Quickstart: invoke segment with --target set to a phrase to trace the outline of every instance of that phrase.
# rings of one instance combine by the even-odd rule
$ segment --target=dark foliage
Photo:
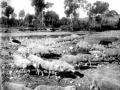
[[[8,17],[9,19],[9,17],[14,11],[14,10],[11,6],[7,6],[5,10],[4,15]]]

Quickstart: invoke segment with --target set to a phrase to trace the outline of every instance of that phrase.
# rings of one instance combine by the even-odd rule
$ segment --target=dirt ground
[[[14,52],[11,50],[16,50],[14,49],[10,49],[7,45],[5,46],[5,45],[0,47],[1,51],[0,56],[2,60],[2,73],[3,81],[7,81],[11,82],[20,83],[24,84],[24,85],[33,89],[37,86],[40,85],[57,85],[61,86],[74,85],[79,89],[77,90],[89,90],[90,84],[91,86],[92,78],[92,73],[94,73],[97,68],[95,67],[97,66],[89,67],[80,67],[82,68],[78,69],[78,72],[80,72],[80,75],[76,75],[78,76],[76,77],[75,78],[68,75],[67,77],[67,75],[60,79],[56,79],[54,75],[51,75],[49,79],[47,76],[47,73],[46,75],[42,77],[41,75],[36,75],[35,73],[30,75],[29,73],[25,72],[24,72],[21,70],[16,69],[11,67],[12,63],[13,63],[13,59],[12,56],[10,56],[9,52]],[[66,53],[69,53],[69,49],[68,49],[71,45],[73,48],[75,44],[71,43],[67,43],[69,44],[63,44],[63,47],[59,47],[58,50],[66,50]],[[104,63],[104,65],[111,65],[115,66],[118,65],[119,67],[119,64],[114,62],[115,63]],[[103,63],[98,64],[101,65],[103,65]]]

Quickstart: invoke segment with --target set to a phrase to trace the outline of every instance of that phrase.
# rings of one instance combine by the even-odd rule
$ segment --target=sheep
[[[62,72],[70,72],[70,71],[74,73],[75,71],[75,70],[74,66],[71,65],[64,61],[55,60],[51,62],[53,63],[51,64],[55,67],[53,69],[55,72],[56,80],[58,78],[57,75],[57,73]]]
[[[104,57],[106,56],[104,52],[105,51],[94,50],[92,51],[88,51],[92,54],[91,55],[95,56],[95,58]]]
[[[61,86],[54,86],[44,85],[40,85],[38,86],[33,90],[76,90],[76,86],[72,86],[74,85],[70,86],[63,87]]]
[[[13,83],[7,82],[5,82],[4,87],[4,89],[2,90],[34,90],[32,89],[31,89],[22,84]]]
[[[76,44],[76,48],[78,48],[88,50],[91,48],[91,44],[85,41],[82,40]]]
[[[93,58],[93,56],[89,54],[78,54],[76,55],[77,59],[77,61],[78,65],[81,61],[88,61],[90,65],[91,68],[91,61]]]
[[[57,60],[49,61],[46,60],[42,62],[41,67],[45,69],[46,70],[48,70],[49,74],[48,73],[48,78],[49,78],[52,71],[54,71],[56,77],[58,71],[59,72],[70,71],[75,72],[74,66],[71,65],[64,61]]]
[[[37,70],[38,76],[40,71],[40,69],[39,71],[40,66],[44,60],[41,58],[35,55],[30,55],[26,58],[31,61],[33,65]],[[42,75],[43,77],[43,72],[41,70]]]
[[[48,71],[48,79],[50,77],[51,71],[55,70],[53,69],[54,67],[51,62],[51,61],[44,60],[46,61],[42,62],[41,67],[46,70]]]
[[[65,61],[70,64],[74,64],[73,65],[77,64],[77,57],[74,55],[64,55],[58,60]]]
[[[61,72],[66,71],[70,71],[74,72],[75,70],[74,66],[69,64],[70,63],[68,63],[64,61],[56,60],[54,60],[50,63],[52,63],[52,65],[56,66],[57,65],[61,68],[56,70],[60,70]],[[55,67],[55,69],[56,69],[56,68]]]
[[[20,45],[17,50],[16,53],[18,53],[27,58],[31,53],[31,48],[27,46],[30,46],[28,45]]]
[[[57,60],[49,61],[41,59],[41,58],[34,55],[29,55],[27,59],[31,61],[32,63],[36,65],[37,70],[39,73],[39,67],[41,67],[40,70],[41,68],[42,75],[43,77],[43,70],[48,70],[48,74],[49,72],[48,77],[50,77],[51,71],[54,71],[56,76],[56,72],[70,71],[73,71],[74,73],[75,70],[73,66],[64,61]]]
[[[77,90],[76,86],[72,85],[70,86],[68,86],[64,87],[64,90]]]
[[[98,69],[91,74],[92,76],[92,83],[90,87],[90,90],[120,90],[120,80],[119,76],[120,78],[120,73],[119,69],[120,67],[115,65],[108,65],[106,66],[102,65],[96,68]]]
[[[41,69],[42,77],[44,75],[43,72],[44,70],[48,70],[49,72],[48,78],[50,75],[51,71],[52,71],[56,70],[54,68],[54,66],[51,61],[44,60],[39,57],[35,55],[29,55],[28,58],[34,65],[36,68],[39,76],[39,69]],[[55,64],[55,63],[54,62],[54,64]],[[56,68],[57,68],[57,67],[56,66]]]
[[[88,54],[79,54],[75,55],[63,55],[62,58],[61,58],[58,60],[65,61],[68,63],[77,67],[79,67],[81,61],[88,61],[90,64],[91,67],[91,61],[89,61],[93,58],[92,55]]]
[[[117,41],[120,40],[116,37],[107,37],[109,38],[104,38],[98,43],[105,46],[113,45],[112,44],[112,43]]]
[[[112,44],[112,42],[111,41],[103,40],[102,40],[98,43],[101,45],[109,46],[107,45]]]
[[[90,50],[96,50],[103,51],[105,48],[103,45],[97,44],[93,44]]]
[[[13,55],[14,65],[21,68],[25,69],[27,66],[31,64],[31,61],[30,61],[19,54],[15,54],[15,52]]]
[[[50,53],[49,50],[50,49],[46,46],[39,44],[40,45],[34,44],[30,45],[28,45],[27,48],[29,48],[29,53],[34,54],[40,53],[38,54]]]
[[[12,42],[19,44],[20,44],[22,43],[18,40],[14,39],[12,39]]]
[[[110,49],[105,49],[104,51],[107,57],[108,56],[117,56],[119,53],[119,49],[113,48],[108,48]]]

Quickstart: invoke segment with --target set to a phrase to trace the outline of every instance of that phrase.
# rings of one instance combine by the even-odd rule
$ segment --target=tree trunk
[[[44,27],[45,26],[44,21],[44,16],[43,11],[44,13],[43,9],[41,13],[42,15],[42,26]]]
[[[73,30],[73,16],[71,15],[70,19],[71,17],[71,24],[70,27],[72,32]]]

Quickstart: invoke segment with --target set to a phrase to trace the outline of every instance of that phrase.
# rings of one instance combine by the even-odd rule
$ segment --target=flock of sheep
[[[79,53],[76,55],[62,55],[59,59],[51,60],[53,61],[45,60],[38,54],[41,54],[53,52],[56,50],[47,46],[40,44],[33,43],[29,44],[26,46],[22,46],[20,42],[16,42],[20,44],[20,47],[18,47],[18,50],[14,53],[13,54],[14,65],[16,66],[24,69],[32,65],[36,70],[38,75],[39,75],[41,71],[42,77],[47,70],[48,74],[48,78],[54,71],[55,76],[57,76],[57,73],[60,72],[69,72],[69,71],[73,73],[76,72],[76,67],[79,67],[81,65],[81,61],[86,61],[91,67],[91,61],[95,59],[97,60],[101,58],[99,57],[104,57],[114,55],[114,54],[117,55],[117,54],[120,55],[120,52],[118,48],[117,49],[111,48],[105,48],[103,45],[97,44],[90,45],[89,43],[83,40],[76,44],[76,49],[83,49],[88,50],[88,54],[85,54]],[[73,50],[75,48],[71,47],[69,49]],[[105,40],[104,42],[101,43],[105,43]]]
[[[34,44],[30,44],[32,45],[24,46],[20,46],[16,52],[14,52],[12,56],[13,56],[14,64],[14,65],[23,69],[27,68],[27,67],[32,65],[33,66],[34,66],[39,76],[40,73],[40,71],[43,77],[45,71],[48,71],[48,78],[54,71],[55,76],[57,76],[57,72],[70,72],[74,73],[76,70],[76,68],[75,67],[80,65],[80,62],[83,61],[89,61],[90,65],[91,65],[91,64],[90,60],[94,58],[95,57],[94,55],[96,52],[98,56],[98,53],[102,53],[97,51],[95,52],[96,51],[92,52],[91,50],[91,54],[85,54],[69,55],[63,55],[60,59],[56,60],[58,59],[50,61],[49,60],[45,60],[39,56],[35,55],[38,52],[45,52],[43,53],[50,51],[47,49],[45,47],[43,51],[43,47],[40,45],[41,46],[37,46]]]

